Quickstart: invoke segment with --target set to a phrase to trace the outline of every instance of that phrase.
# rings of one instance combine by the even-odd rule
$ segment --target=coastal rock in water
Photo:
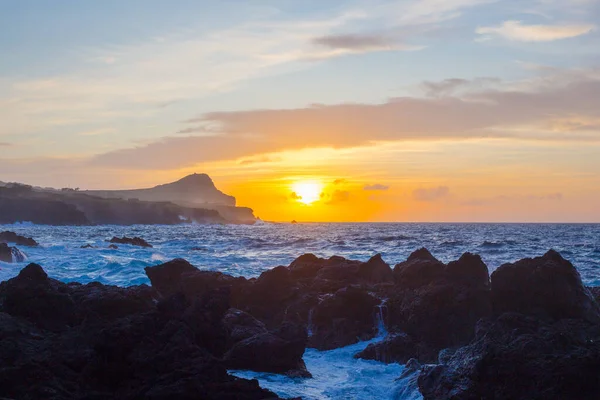
[[[17,262],[22,262],[26,260],[26,256],[16,247],[10,247],[5,243],[0,243],[0,261],[8,263]]]
[[[431,349],[431,347],[423,343],[417,341],[405,334],[402,333],[389,335],[382,341],[370,344],[362,351],[353,356],[356,358],[379,361],[387,364],[394,363],[406,364],[410,359],[416,359],[426,363],[437,362],[437,351]]]
[[[391,331],[407,333],[411,338],[418,338],[420,345],[429,345],[431,350],[420,352],[427,355],[434,354],[447,347],[454,347],[468,344],[474,335],[474,328],[478,320],[492,314],[491,306],[488,269],[479,256],[466,253],[458,260],[445,265],[433,258],[428,251],[422,249],[411,255],[406,263],[400,264],[395,270],[397,292],[393,293],[387,303],[389,327]]]
[[[49,278],[41,267],[36,264],[29,264],[16,277],[4,282],[0,283],[0,302],[2,306],[2,311],[16,317],[21,317],[31,322],[40,328],[51,330],[59,330],[66,329],[76,321],[75,310],[75,305],[68,293],[67,285]]]
[[[246,282],[246,278],[240,277],[236,278],[219,272],[211,271],[201,271],[183,259],[175,259],[166,263],[156,266],[146,267],[145,271],[153,286],[162,296],[168,296],[178,292],[181,292],[191,299],[196,296],[202,296],[207,292],[214,289],[225,287],[232,288],[236,288]]]
[[[356,287],[347,287],[323,299],[312,312],[312,335],[309,340],[309,346],[321,350],[328,350],[356,343],[361,340],[369,340],[377,335],[377,327],[375,322],[376,308],[382,301],[363,290]]]
[[[40,266],[32,264],[22,270],[18,276],[0,285],[0,398],[69,400],[74,399],[120,399],[124,400],[147,399],[240,399],[244,400],[277,399],[276,394],[260,388],[257,381],[236,378],[229,375],[220,359],[225,349],[226,330],[222,322],[225,313],[229,307],[229,294],[221,291],[211,292],[190,302],[180,293],[170,307],[164,305],[170,298],[157,303],[153,300],[154,290],[146,286],[120,288],[94,283],[83,285],[75,283],[66,285],[49,278]]]
[[[507,312],[514,312],[556,319],[567,318],[581,318],[596,323],[600,322],[600,308],[589,292],[583,285],[579,274],[573,265],[554,250],[551,250],[542,257],[524,259],[512,264],[505,264],[498,268],[492,275],[492,301],[495,316]]]
[[[279,266],[264,272],[256,279],[250,280],[237,291],[233,294],[233,306],[249,313],[262,321],[270,328],[274,328],[280,325],[285,319],[284,315],[287,307],[299,295],[300,289],[297,282],[292,279],[290,271],[285,266]]]
[[[24,246],[35,247],[39,244],[32,238],[22,236],[10,231],[0,232],[0,242],[10,243],[14,243],[18,246]]]
[[[197,268],[184,259],[174,259],[174,260],[161,264],[157,266],[147,267],[144,270],[154,288],[164,296],[168,296],[182,290],[181,289],[181,285],[182,275],[188,273],[198,271]]]
[[[502,314],[495,322],[483,320],[478,325],[477,338],[473,343],[456,351],[444,365],[424,366],[418,380],[419,388],[425,400],[459,399],[470,400],[504,399],[519,400],[541,399],[548,400],[576,400],[597,399],[600,392],[600,380],[598,374],[600,367],[600,326],[580,319],[565,319],[554,322],[542,320],[520,314]]]
[[[445,267],[443,263],[438,260],[425,248],[421,248],[411,254],[406,261],[396,265],[393,271],[395,281],[398,287],[413,289],[430,284],[442,275]]]
[[[104,285],[97,282],[92,282],[84,285],[77,283],[71,283],[67,285],[69,289],[69,295],[75,304],[77,320],[89,322],[94,321],[109,321],[135,314],[151,311],[154,307],[154,300],[157,296],[156,291],[147,285],[133,286],[126,288]]]
[[[255,318],[250,314],[234,308],[230,308],[225,315],[223,319],[223,323],[228,332],[229,340],[231,344],[234,344],[241,341],[260,334],[264,334],[268,333],[268,329],[266,328],[265,324]]]
[[[389,265],[383,261],[381,254],[377,254],[366,262],[359,265],[357,277],[368,283],[394,283],[394,277],[393,272]]]
[[[260,333],[238,342],[225,354],[224,359],[225,365],[230,369],[241,369],[288,374],[298,377],[310,377],[302,358],[307,340],[307,333],[305,328],[299,325],[288,323],[284,323],[280,328],[272,332]]]
[[[153,246],[143,239],[138,237],[128,238],[130,237],[123,237],[121,238],[117,237],[113,237],[110,241],[110,243],[123,244],[148,248],[152,248]]]
[[[92,249],[97,247],[91,244],[86,244],[79,247],[82,249]]]

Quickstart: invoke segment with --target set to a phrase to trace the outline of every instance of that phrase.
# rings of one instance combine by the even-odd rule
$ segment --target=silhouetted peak
[[[194,173],[168,185],[187,186],[191,187],[196,186],[215,186],[212,180],[207,174],[201,173],[203,174]]]
[[[416,260],[423,261],[430,261],[439,262],[429,251],[429,250],[425,248],[421,248],[417,250],[410,254],[407,261],[411,262]]]
[[[33,263],[31,263],[21,270],[17,277],[19,280],[23,280],[31,282],[35,282],[37,283],[46,281],[48,277],[46,273],[40,265]]]

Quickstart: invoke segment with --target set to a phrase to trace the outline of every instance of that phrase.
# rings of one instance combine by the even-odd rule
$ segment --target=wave
[[[450,241],[445,241],[440,244],[440,246],[448,247],[461,246],[465,245],[465,242],[464,242],[460,240],[448,240]]]
[[[12,262],[15,263],[19,263],[24,262],[27,260],[27,256],[22,251],[15,247],[12,247],[11,250]]]
[[[500,242],[498,242],[484,241],[480,246],[480,247],[487,248],[500,248],[504,246],[504,244]]]
[[[415,238],[410,236],[404,235],[398,235],[396,236],[386,236],[376,237],[372,239],[375,241],[380,241],[384,242],[395,241],[401,241],[412,240]]]

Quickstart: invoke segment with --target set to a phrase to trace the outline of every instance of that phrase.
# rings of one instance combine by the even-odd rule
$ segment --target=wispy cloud
[[[335,190],[330,194],[323,194],[323,196],[326,200],[325,204],[332,205],[334,205],[346,202],[350,200],[350,196],[351,196],[349,191],[339,190]]]
[[[490,26],[477,28],[476,33],[480,35],[485,35],[483,39],[498,36],[512,41],[535,42],[545,42],[558,40],[572,38],[587,34],[593,31],[596,27],[590,24],[584,24],[546,25],[527,25],[520,21],[513,20],[509,20],[498,26]]]
[[[5,142],[0,142],[0,147],[8,147],[12,145],[11,143]]]
[[[93,163],[100,165],[140,168],[175,168],[202,161],[231,160],[265,153],[313,147],[349,147],[366,145],[377,142],[454,139],[507,138],[553,141],[600,141],[600,132],[593,127],[600,118],[600,71],[594,70],[559,71],[539,79],[517,82],[497,82],[490,88],[469,91],[453,96],[423,98],[419,97],[396,98],[380,104],[341,104],[291,109],[257,110],[207,113],[186,122],[191,125],[215,124],[219,126],[219,132],[213,132],[208,136],[194,136],[165,138],[147,145],[102,154],[93,159]],[[464,87],[479,87],[466,82]]]
[[[390,187],[390,186],[379,184],[374,184],[370,185],[365,185],[363,188],[363,190],[368,191],[385,191],[389,189]]]
[[[317,37],[312,40],[313,43],[320,46],[333,49],[342,49],[350,51],[363,52],[370,51],[411,49],[411,47],[402,45],[394,40],[383,35],[370,35],[348,34],[343,34],[339,35],[332,35]]]
[[[444,185],[439,187],[431,188],[423,188],[417,189],[413,191],[413,196],[415,200],[423,202],[431,202],[439,200],[446,197],[450,194],[450,189]]]

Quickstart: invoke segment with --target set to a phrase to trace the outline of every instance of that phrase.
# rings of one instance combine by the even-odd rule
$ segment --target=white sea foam
[[[354,354],[362,350],[369,344],[381,340],[382,336],[370,341],[364,342],[338,349],[327,351],[320,351],[308,348],[303,357],[308,370],[313,374],[313,378],[309,379],[290,378],[276,374],[260,373],[248,371],[230,371],[236,376],[251,379],[258,379],[261,386],[267,388],[282,397],[301,397],[306,400],[345,399],[376,399],[417,400],[422,398],[415,385],[408,387],[403,391],[398,390],[402,382],[396,380],[402,375],[404,367],[398,364],[391,364],[387,365],[376,361],[353,359]],[[397,397],[400,393],[403,397]]]
[[[180,257],[187,259],[199,268],[216,270],[237,276],[254,277],[276,265],[286,265],[303,253],[313,253],[321,257],[337,255],[366,261],[376,253],[381,253],[385,261],[393,265],[406,259],[411,252],[425,246],[444,263],[456,259],[465,251],[479,252],[492,271],[503,263],[543,254],[551,248],[561,251],[578,269],[586,285],[600,286],[600,262],[599,257],[600,225],[484,224],[284,224],[261,223],[255,226],[220,225],[130,226],[57,227],[17,224],[0,226],[0,231],[9,230],[37,240],[41,246],[26,249],[28,261],[40,264],[52,278],[85,283],[96,280],[103,283],[124,286],[149,283],[143,267],[159,264],[170,259]],[[379,399],[416,400],[421,398],[417,390],[415,373],[397,381],[405,368],[397,364],[386,365],[375,361],[357,360],[352,356],[371,342],[363,342],[345,348],[324,352],[308,349],[303,357],[314,379],[296,380],[277,375],[246,372],[236,372],[239,376],[258,378],[262,385],[285,397],[298,396],[307,399]],[[106,240],[114,236],[140,236],[152,244],[154,248],[123,246],[109,251]],[[0,269],[0,281],[17,275],[21,266],[7,266]],[[375,315],[382,337],[385,333],[384,321],[386,317],[385,303]],[[486,242],[507,244],[499,247],[481,246]],[[98,248],[80,249],[86,243],[93,243]],[[195,247],[203,251],[191,251]]]

